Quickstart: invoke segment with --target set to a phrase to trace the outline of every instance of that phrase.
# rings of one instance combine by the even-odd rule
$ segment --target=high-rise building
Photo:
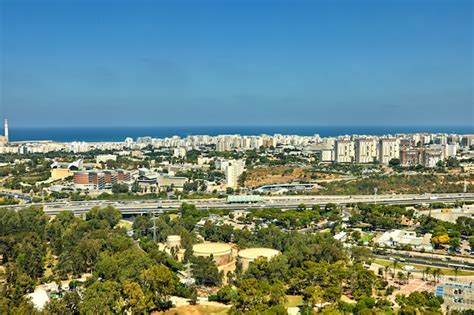
[[[4,136],[6,140],[7,144],[9,141],[9,132],[8,121],[6,118],[4,121]]]
[[[4,121],[4,135],[2,136],[0,136],[0,144],[2,144],[3,145],[8,144],[9,140],[8,121],[6,118]]]
[[[374,163],[377,158],[377,144],[375,140],[376,139],[356,139],[355,144],[355,159],[356,163]]]
[[[447,144],[443,146],[444,150],[444,157],[446,158],[451,157],[455,157],[457,153],[457,145],[455,144]]]
[[[385,139],[380,139],[379,144],[379,162],[382,164],[388,164],[390,160],[395,159],[399,159],[400,155],[399,140],[394,138],[383,138]]]
[[[354,158],[354,142],[351,140],[336,140],[335,149],[335,159],[337,163],[349,163],[353,162]]]
[[[225,174],[227,187],[234,188],[238,187],[238,182],[240,175],[244,172],[245,164],[245,160],[230,160],[229,159],[228,164],[225,168]]]
[[[463,135],[461,141],[461,145],[468,148],[474,145],[474,134],[465,134],[467,135]]]

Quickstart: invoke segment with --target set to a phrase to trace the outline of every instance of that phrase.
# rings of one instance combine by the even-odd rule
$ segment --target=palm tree
[[[384,268],[385,274],[385,280],[387,280],[387,276],[390,269],[390,265],[386,265]]]
[[[444,274],[442,270],[443,269],[438,268],[438,274],[437,272],[438,281],[438,283],[440,279]]]
[[[413,276],[411,272],[407,272],[406,281],[407,279],[407,284],[409,284],[409,281],[412,277],[413,279]]]
[[[405,278],[406,280],[405,274],[401,271],[400,270],[397,274],[397,278],[399,285],[399,291],[401,288],[402,282],[404,282]]]
[[[455,276],[455,280],[457,280],[458,273],[459,273],[460,266],[456,265],[454,266],[453,267],[453,268]]]
[[[392,279],[395,277],[396,269],[398,265],[398,260],[394,260],[393,263],[393,275]]]
[[[442,274],[442,270],[440,268],[436,268],[432,271],[433,277],[433,281],[434,279],[435,284],[438,283],[439,279]]]
[[[431,275],[432,273],[431,267],[426,267],[424,271],[423,270],[424,277],[423,275],[423,280],[425,280],[425,275],[426,277],[426,281],[428,281],[430,273]]]

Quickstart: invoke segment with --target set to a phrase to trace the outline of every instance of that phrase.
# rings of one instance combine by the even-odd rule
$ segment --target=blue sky
[[[469,0],[419,0],[247,1],[137,1],[87,0],[51,1],[1,0],[0,116],[7,116],[15,126],[114,126],[227,125],[474,125],[473,71],[473,2]]]

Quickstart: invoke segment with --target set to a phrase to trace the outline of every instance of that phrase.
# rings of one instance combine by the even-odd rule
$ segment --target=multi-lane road
[[[451,193],[447,194],[430,194],[416,195],[412,194],[400,195],[376,195],[338,196],[267,196],[263,197],[261,202],[252,204],[232,203],[227,203],[227,199],[206,199],[180,200],[174,199],[152,200],[114,201],[103,201],[99,200],[89,201],[38,203],[31,203],[12,206],[2,206],[19,209],[32,205],[42,206],[47,214],[53,215],[66,210],[70,210],[77,214],[81,214],[87,212],[91,207],[112,205],[121,210],[123,214],[127,215],[145,213],[155,210],[168,211],[178,209],[183,202],[196,205],[198,209],[220,208],[234,210],[240,210],[249,208],[272,207],[287,209],[297,208],[302,203],[308,206],[315,205],[324,205],[329,203],[333,203],[341,205],[353,203],[401,204],[399,205],[441,202],[450,203],[458,201],[474,201],[474,193],[458,194],[460,193]]]

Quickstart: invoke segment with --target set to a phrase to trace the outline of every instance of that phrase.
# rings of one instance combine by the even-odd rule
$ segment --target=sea
[[[254,135],[260,135],[265,134],[269,135],[280,134],[308,136],[318,134],[322,137],[357,134],[358,135],[382,135],[402,133],[414,133],[418,132],[468,134],[474,134],[474,125],[472,126],[454,126],[450,127],[424,126],[348,126],[181,126],[167,127],[163,126],[151,127],[56,127],[52,128],[38,127],[9,127],[10,141],[49,140],[63,142],[79,141],[94,142],[100,142],[123,141],[128,137],[135,138],[148,136],[156,138],[162,138],[174,136],[185,137],[189,135],[209,135],[213,136],[227,134]]]

